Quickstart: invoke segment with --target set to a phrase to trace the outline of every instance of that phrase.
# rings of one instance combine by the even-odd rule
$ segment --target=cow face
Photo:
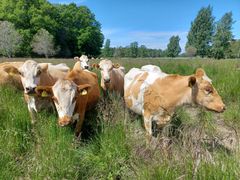
[[[191,86],[193,90],[193,97],[195,102],[200,105],[210,110],[212,110],[219,113],[224,111],[225,109],[225,105],[222,100],[215,88],[213,86],[211,82],[211,79],[208,78],[203,69],[197,69],[195,75],[190,77],[189,82],[189,86]]]
[[[41,87],[42,86],[37,87],[36,91],[38,95],[52,98],[56,107],[56,109],[58,113],[59,118],[58,122],[60,126],[65,126],[71,123],[73,118],[75,107],[79,96],[86,96],[88,92],[88,88],[91,86],[87,84],[77,86],[73,81],[60,79],[53,85],[55,86],[45,87],[47,86]]]
[[[97,67],[100,68],[101,72],[101,76],[105,84],[106,83],[110,83],[110,74],[113,68],[118,68],[119,66],[119,64],[113,64],[112,61],[108,60],[102,60]]]
[[[28,94],[32,94],[35,93],[35,88],[39,85],[41,73],[46,72],[48,68],[48,64],[38,64],[37,62],[30,60],[26,60],[23,65],[19,68],[18,69],[13,66],[7,68],[7,69],[4,70],[9,73],[19,74],[21,78],[22,84],[24,88],[24,93]]]
[[[89,69],[89,60],[87,56],[86,55],[82,55],[79,59],[79,57],[75,57],[74,59],[79,61],[80,63],[81,68],[84,69]]]

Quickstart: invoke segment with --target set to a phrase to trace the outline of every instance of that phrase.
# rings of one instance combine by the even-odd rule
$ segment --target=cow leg
[[[80,133],[80,132],[82,128],[83,123],[84,121],[85,113],[80,113],[79,116],[79,120],[77,122],[75,129],[75,134],[78,138]]]
[[[142,113],[144,114],[144,125],[146,132],[146,138],[147,144],[150,144],[152,137],[152,120],[151,115],[147,112]]]

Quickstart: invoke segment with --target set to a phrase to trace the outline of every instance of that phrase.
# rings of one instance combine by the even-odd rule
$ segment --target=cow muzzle
[[[110,79],[104,79],[104,83],[110,83]]]
[[[25,93],[29,95],[31,94],[35,94],[35,91],[36,87],[26,87],[25,89]]]
[[[69,116],[65,115],[64,117],[59,119],[58,122],[59,125],[63,127],[63,126],[67,126],[68,125],[72,122],[72,118]]]

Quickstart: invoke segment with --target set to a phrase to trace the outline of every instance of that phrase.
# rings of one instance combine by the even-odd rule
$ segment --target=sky
[[[82,5],[86,6],[95,14],[95,18],[101,23],[103,32],[105,39],[110,39],[111,43],[111,47],[127,46],[132,42],[137,41],[139,45],[144,45],[149,48],[166,49],[170,36],[177,35],[180,37],[180,45],[183,51],[187,40],[187,34],[190,28],[191,23],[194,19],[201,8],[210,5],[213,7],[213,15],[217,21],[227,12],[232,11],[233,15],[234,23],[232,31],[235,39],[240,39],[240,0],[164,0],[91,0],[48,0],[52,3],[67,4],[73,2],[80,6]]]

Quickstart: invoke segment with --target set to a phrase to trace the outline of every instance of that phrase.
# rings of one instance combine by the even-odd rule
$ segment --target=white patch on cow
[[[67,116],[72,117],[75,107],[76,103],[76,99],[75,99],[77,92],[77,85],[74,83],[68,80],[59,79],[52,88],[53,92],[54,95],[57,100],[57,102],[54,101],[59,117],[62,118],[65,116]]]
[[[80,120],[79,119],[79,113],[75,113],[72,118],[73,122],[76,121]]]
[[[145,65],[141,67],[141,71],[142,70],[149,72],[162,72],[162,70],[160,69],[161,68],[155,65]]]
[[[212,80],[205,74],[202,78],[204,79],[202,80],[205,80],[212,84]]]
[[[37,111],[35,97],[31,96],[29,96],[27,104],[28,104],[28,110],[32,112],[33,109],[36,113]]]
[[[132,107],[130,107],[131,110],[140,115],[143,113],[144,97],[145,90],[150,86],[157,80],[155,79],[163,78],[169,75],[161,71],[158,71],[158,69],[155,71],[151,72],[147,71],[150,69],[144,70],[147,68],[140,69],[136,68],[132,68],[125,76],[125,83],[124,87],[125,91],[129,88],[130,88],[130,94],[131,92],[131,86],[133,86],[141,77],[144,73],[144,72],[148,72],[147,78],[143,81],[141,86],[140,87],[138,96],[137,100],[133,95],[128,96],[130,97],[124,97],[132,100]],[[141,74],[136,80],[135,80],[135,77],[139,74]],[[134,82],[133,82],[134,80],[136,81]]]

